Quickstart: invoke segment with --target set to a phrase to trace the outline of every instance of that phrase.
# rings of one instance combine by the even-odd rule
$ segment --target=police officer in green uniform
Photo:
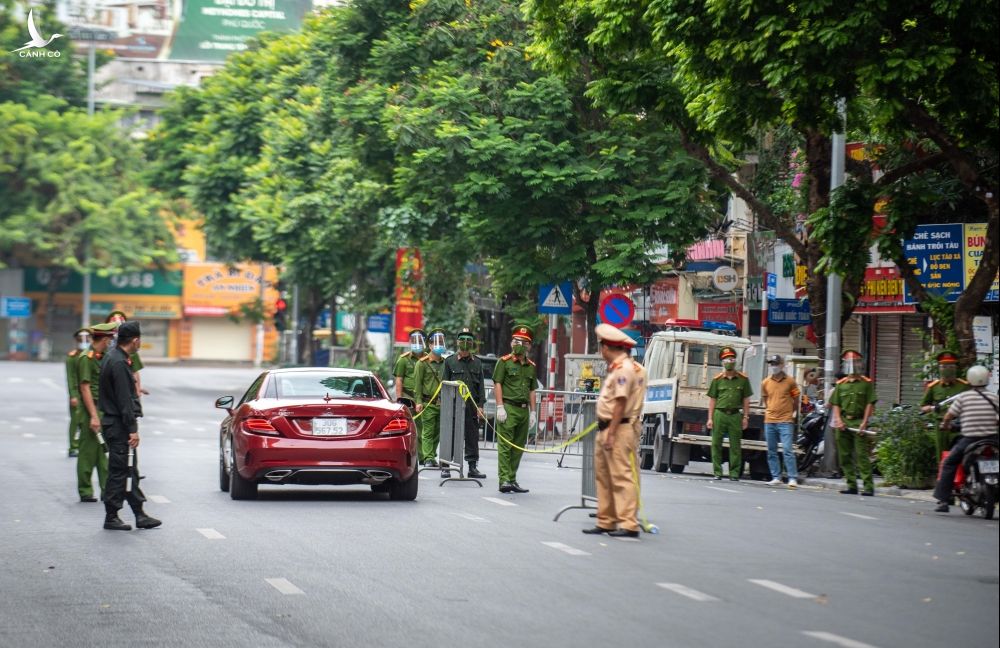
[[[464,457],[469,466],[468,477],[483,479],[487,476],[478,470],[479,452],[479,414],[482,410],[485,389],[482,362],[472,353],[475,349],[475,338],[470,329],[464,327],[457,337],[457,352],[444,360],[443,381],[460,381],[469,387],[469,398],[464,405]]]
[[[829,401],[832,408],[831,426],[836,430],[837,451],[840,465],[846,481],[846,488],[839,493],[850,495],[857,494],[857,477],[862,478],[864,488],[861,495],[874,496],[874,485],[872,467],[870,458],[873,442],[869,435],[846,429],[865,430],[877,399],[873,382],[862,374],[862,355],[854,350],[845,350],[841,356],[844,377],[837,382]]]
[[[753,393],[751,383],[746,375],[736,370],[737,352],[731,347],[723,347],[719,352],[724,371],[713,378],[708,390],[709,403],[707,427],[711,432],[711,455],[715,480],[722,480],[722,461],[723,437],[728,435],[730,447],[729,454],[729,477],[731,481],[739,481],[743,466],[741,441],[743,432],[749,425],[749,400]]]
[[[936,355],[939,371],[939,379],[928,384],[921,400],[921,411],[927,414],[935,414],[940,403],[945,400],[969,389],[969,384],[964,380],[958,378],[959,358],[955,353],[945,351]],[[950,449],[954,435],[950,430],[942,429],[939,419],[935,436],[936,456],[937,462],[941,461],[942,454]]]
[[[531,329],[525,325],[515,325],[512,334],[512,353],[501,357],[497,363],[493,373],[498,442],[497,446],[499,491],[505,493],[528,493],[529,489],[522,488],[517,481],[517,472],[523,452],[509,444],[523,447],[527,442],[529,428],[535,427],[536,415],[534,409],[536,377],[535,365],[527,356],[532,340]]]
[[[97,434],[101,429],[101,414],[97,405],[99,401],[99,379],[102,360],[118,325],[105,323],[93,326],[89,331],[93,341],[92,348],[78,358],[78,371],[81,399],[80,413],[79,452],[77,460],[78,493],[82,502],[96,502],[92,480],[93,473],[96,467],[98,477],[98,482],[103,495],[108,473],[108,460],[103,446],[98,439]]]
[[[436,460],[440,435],[440,401],[439,388],[442,378],[444,363],[443,356],[446,352],[446,334],[442,328],[433,328],[429,335],[430,352],[416,363],[414,386],[415,407],[421,422],[421,462],[428,467],[439,465]],[[442,477],[449,477],[450,473],[446,470],[442,472]]]
[[[68,352],[65,361],[65,366],[69,400],[70,421],[68,434],[69,438],[68,457],[76,457],[78,453],[79,438],[78,431],[81,424],[81,407],[78,374],[78,359],[89,348],[89,331],[85,328],[81,328],[74,333],[74,339],[76,343],[76,348]]]
[[[400,355],[394,366],[393,374],[395,378],[395,394],[397,402],[402,402],[412,409],[415,405],[415,376],[417,362],[426,355],[426,348],[425,333],[422,329],[416,328],[409,332],[409,341],[410,349]],[[422,419],[417,419],[418,423]]]

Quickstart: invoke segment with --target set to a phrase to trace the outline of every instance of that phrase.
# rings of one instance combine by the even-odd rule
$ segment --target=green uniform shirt
[[[877,399],[873,382],[869,379],[863,377],[855,379],[847,377],[840,380],[835,387],[830,399],[830,405],[840,407],[842,418],[858,420],[862,418],[867,405],[876,403]]]
[[[732,378],[728,377],[722,373],[713,378],[706,395],[716,400],[716,409],[742,409],[744,399],[749,398],[754,394],[748,377],[738,371]]]
[[[969,389],[970,385],[966,382],[957,378],[952,384],[944,384],[941,380],[937,380],[929,384],[924,392],[923,397],[920,403],[921,406],[936,405],[946,399]]]
[[[436,393],[441,380],[444,364],[444,360],[440,358],[436,360],[429,354],[416,363],[415,378],[415,387],[414,400],[416,404],[423,404],[428,402]]]
[[[130,356],[131,363],[130,368],[133,373],[143,370],[144,366],[138,353],[132,353]]]
[[[95,407],[97,407],[99,392],[99,378],[101,366],[101,359],[95,351],[91,350],[86,353],[80,355],[78,365],[79,383],[87,382],[92,396]]]
[[[450,381],[460,381],[466,384],[469,388],[472,398],[477,405],[482,406],[484,393],[484,380],[482,362],[472,354],[462,358],[456,353],[446,359],[444,363],[443,380]]]
[[[416,366],[418,362],[423,356],[419,357],[411,351],[407,351],[400,355],[395,364],[393,374],[397,380],[402,381],[403,389],[403,397],[414,399],[415,394],[415,382]]]
[[[78,365],[80,354],[80,350],[71,350],[67,355],[65,362],[67,380],[68,392],[70,398],[80,398],[79,383]]]
[[[520,404],[528,403],[530,393],[536,389],[536,383],[535,364],[529,360],[519,361],[515,355],[509,353],[498,360],[493,375],[494,384],[501,386],[503,403]]]

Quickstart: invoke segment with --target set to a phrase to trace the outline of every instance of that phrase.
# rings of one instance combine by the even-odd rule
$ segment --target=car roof
[[[696,342],[701,342],[716,345],[729,345],[735,348],[741,348],[750,345],[751,341],[746,338],[736,336],[722,335],[714,333],[701,331],[686,331],[672,330],[670,331],[662,331],[654,333],[650,338],[656,338],[670,340],[678,340]]]
[[[279,375],[295,373],[322,373],[327,375],[342,376],[369,376],[374,377],[374,373],[368,370],[351,368],[299,367],[292,367],[288,368],[280,368],[268,370],[271,375]]]

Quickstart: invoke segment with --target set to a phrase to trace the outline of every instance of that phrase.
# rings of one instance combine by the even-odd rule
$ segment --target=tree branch
[[[761,220],[764,225],[775,232],[777,236],[787,243],[798,256],[803,259],[807,256],[807,248],[791,229],[762,201],[734,177],[730,171],[714,159],[709,151],[703,146],[693,141],[684,127],[675,122],[674,124],[680,134],[682,146],[688,154],[702,162],[708,170],[711,176],[723,183],[737,196],[746,202]]]
[[[909,162],[887,172],[874,183],[876,187],[885,187],[907,176],[920,172],[937,165],[948,161],[948,156],[941,152],[934,154]]]

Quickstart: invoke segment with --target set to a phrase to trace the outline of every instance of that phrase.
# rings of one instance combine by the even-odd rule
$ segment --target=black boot
[[[485,479],[487,475],[479,471],[477,467],[477,462],[473,461],[469,461],[469,466],[468,475],[470,478]]]
[[[140,529],[151,529],[159,526],[163,523],[159,519],[153,518],[145,513],[142,508],[134,509],[133,510],[136,520],[136,526]]]
[[[526,489],[522,487],[515,481],[509,483],[510,492],[519,493],[528,493],[530,489]]]
[[[112,530],[129,531],[133,528],[121,520],[118,516],[117,512],[107,512],[103,527],[105,530]]]

